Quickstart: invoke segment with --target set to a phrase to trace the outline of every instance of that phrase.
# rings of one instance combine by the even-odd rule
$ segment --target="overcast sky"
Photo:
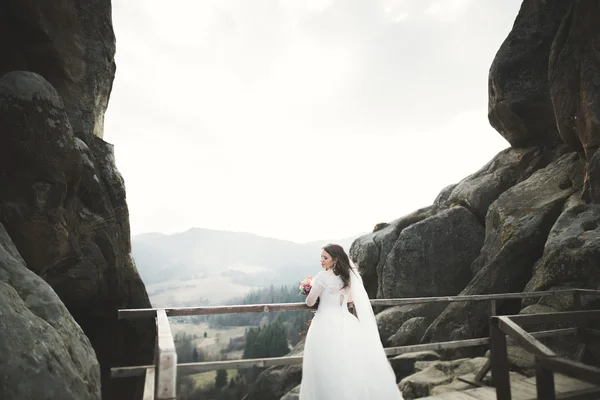
[[[148,232],[173,233],[195,227],[249,232],[294,241],[341,238],[371,230],[375,223],[389,221],[431,203],[442,188],[478,170],[508,144],[487,122],[487,74],[495,53],[510,30],[520,6],[521,0],[178,0],[129,0],[113,2],[113,19],[117,42],[117,71],[106,119],[104,139],[115,145],[116,163],[126,182],[132,234]]]

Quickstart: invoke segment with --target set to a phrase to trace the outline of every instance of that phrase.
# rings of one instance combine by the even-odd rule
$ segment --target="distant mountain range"
[[[148,290],[152,304],[157,307],[170,306],[188,306],[210,304],[220,304],[229,299],[243,295],[255,288],[267,287],[271,285],[285,285],[297,283],[308,275],[314,275],[320,271],[320,248],[328,243],[338,243],[348,251],[351,244],[359,235],[339,240],[321,240],[301,244],[292,242],[259,236],[254,234],[193,228],[184,232],[168,235],[157,233],[140,234],[132,238],[132,252],[139,272]]]

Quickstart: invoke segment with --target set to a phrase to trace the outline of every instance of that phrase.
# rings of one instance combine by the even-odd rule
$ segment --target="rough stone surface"
[[[390,359],[390,363],[396,375],[397,382],[403,378],[409,375],[413,372],[415,367],[415,363],[421,361],[437,361],[441,358],[439,354],[433,351],[420,351],[422,352],[408,353],[402,354],[394,357]]]
[[[123,308],[142,308],[151,306],[146,291],[132,260],[127,207],[123,181],[115,166],[111,145],[91,134],[86,141],[75,137],[60,95],[42,76],[29,72],[16,71],[0,77],[0,219],[29,268],[51,285],[91,341],[101,366],[103,397],[107,399],[133,398],[141,389],[142,380],[111,380],[110,368],[114,366],[147,364],[153,360],[155,326],[152,320],[129,322],[117,320],[117,310]]]
[[[582,186],[583,165],[576,153],[569,153],[502,194],[491,206],[486,219],[486,233],[485,242],[480,255],[473,265],[474,278],[460,294],[465,295],[516,292],[522,291],[530,278],[534,263],[541,256],[547,236],[561,212],[563,203]],[[431,325],[424,336],[423,341],[428,342],[467,339],[487,335],[488,304],[475,302],[451,303]]]
[[[600,205],[592,204],[580,204],[567,209],[562,213],[552,228],[544,247],[543,255],[536,263],[533,269],[533,275],[525,287],[525,291],[543,291],[561,288],[588,288],[595,289],[600,281],[600,221]],[[573,296],[554,296],[537,300],[526,300],[523,304],[528,305],[538,302],[552,307],[560,311],[574,310]],[[588,298],[582,297],[584,307]]]
[[[111,0],[87,0],[83,1],[61,0],[42,2],[31,0],[4,0],[0,12],[0,76],[12,71],[24,70],[37,73],[45,78],[61,94],[70,121],[76,135],[89,142],[92,134],[102,138],[104,122],[104,113],[108,103],[116,68],[114,60],[115,50],[115,37],[112,26]]]
[[[456,377],[472,373],[477,373],[483,366],[488,359],[482,357],[470,359],[459,359],[451,361],[440,361],[434,362],[428,367],[423,370],[408,376],[401,380],[399,386],[405,399],[415,399],[432,395],[432,390],[437,386],[450,384]]]
[[[444,310],[445,306],[443,303],[430,303],[428,304],[420,304],[397,306],[388,308],[376,315],[376,318],[382,343],[386,346],[390,346],[391,337],[400,330],[403,324],[407,321],[417,317],[424,318],[428,321],[431,321],[439,315]]]
[[[501,151],[487,164],[477,172],[459,182],[451,191],[446,201],[451,204],[458,204],[468,209],[483,223],[487,214],[489,206],[505,191],[516,184],[526,179],[537,170],[544,167],[556,158],[556,153],[566,152],[564,147],[554,150],[537,147],[529,148],[511,148]]]
[[[586,174],[586,181],[584,187],[583,197],[589,202],[596,204],[600,204],[600,150],[597,150],[590,159],[588,159]]]
[[[548,78],[548,66],[551,47],[561,22],[575,0],[566,0],[562,1],[524,1],[512,29],[498,51],[491,66],[489,76],[489,94],[488,115],[491,125],[514,147],[541,146],[545,145],[554,146],[561,143],[555,119]]]
[[[403,323],[396,333],[389,338],[389,345],[395,347],[405,346],[418,343],[432,320],[425,317],[414,317]]]
[[[600,78],[600,14],[600,4],[596,1],[579,0],[563,2],[573,4],[565,13],[560,28],[554,38],[549,59],[549,69],[548,73],[554,113],[560,136],[562,140],[574,149],[583,150],[589,160],[600,146]]]
[[[383,296],[387,298],[455,295],[459,293],[471,279],[470,265],[479,253],[484,240],[484,229],[472,213],[465,208],[456,206],[405,228],[399,235],[387,257],[381,273],[380,285]]]
[[[282,397],[281,396],[281,400],[299,400],[300,386],[300,384],[293,389],[291,390]]]
[[[289,395],[289,400],[297,398],[293,390],[299,389],[298,386],[301,382],[302,372],[302,365],[289,365],[287,366],[277,366],[271,367],[262,372],[258,377],[248,393],[243,398],[243,400],[279,400],[283,397]],[[287,356],[302,356],[304,348],[304,340],[297,344]]]
[[[413,224],[436,214],[438,207],[430,206],[416,211],[408,215],[398,219],[390,223],[386,226],[372,233],[358,238],[353,242],[349,251],[349,255],[351,259],[359,269],[367,292],[371,298],[382,297],[382,286],[381,282],[382,272],[387,256],[392,249],[400,233],[405,228]]]
[[[60,399],[69,400],[99,400],[101,396],[99,365],[90,342],[57,295],[45,281],[28,269],[2,224],[0,226],[0,398],[8,400]]]

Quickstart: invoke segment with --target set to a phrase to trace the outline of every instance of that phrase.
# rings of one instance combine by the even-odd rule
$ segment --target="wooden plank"
[[[538,341],[530,334],[525,331],[508,317],[497,317],[498,327],[505,333],[511,337],[522,347],[527,351],[537,356],[545,356],[550,357],[555,355],[555,353]]]
[[[156,389],[156,399],[161,400],[172,400],[176,398],[177,355],[176,350],[169,323],[165,310],[157,310],[157,352]]]
[[[480,381],[476,380],[476,375],[471,373],[472,374],[461,375],[463,376],[458,376],[457,379],[463,382],[471,385],[475,388],[476,387],[481,387],[486,386]],[[489,362],[489,358],[488,361],[486,362]]]
[[[538,360],[539,364],[545,368],[571,377],[591,383],[595,383],[600,382],[600,368],[587,365],[560,357],[543,357]]]
[[[563,393],[559,393],[556,397],[557,400],[598,400],[600,397],[600,387],[594,387],[592,388],[580,389]]]
[[[587,389],[597,387],[594,384],[572,378],[562,374],[554,373],[554,383],[556,392],[559,393],[571,391],[579,389]],[[530,384],[535,387],[536,383],[535,377],[531,377],[523,380],[523,382]]]
[[[480,370],[476,375],[474,379],[477,382],[481,382],[487,374],[491,369],[491,359],[490,361],[489,357]]]
[[[587,295],[600,295],[600,290],[586,289],[575,289],[576,292]]]
[[[497,400],[497,395],[495,389],[488,387],[483,387],[485,388],[470,389],[463,392],[475,399],[482,400]]]
[[[537,392],[535,387],[522,381],[512,381],[511,384],[511,388],[512,398],[515,400],[524,400],[537,399]],[[544,400],[550,400],[545,398],[544,398]]]
[[[586,335],[594,337],[600,337],[600,330],[589,328],[584,328],[583,331],[584,335]]]
[[[124,309],[118,310],[118,318],[123,319],[129,319],[146,318],[154,316],[158,310],[165,310],[167,316],[178,316],[209,315],[239,313],[268,312],[307,310],[311,309],[303,302],[301,303],[291,303],[269,304],[193,307],[157,308],[133,309]],[[570,295],[574,293],[576,289],[568,289],[564,290],[556,290],[536,292],[516,293],[506,293],[482,295],[452,296],[409,298],[381,299],[372,299],[370,304],[374,307],[433,303],[500,300],[532,298],[561,295]]]
[[[441,350],[461,348],[470,347],[485,346],[489,344],[489,338],[481,338],[477,339],[470,339],[445,342],[439,342],[424,344],[406,346],[386,348],[385,351],[388,356],[398,355],[408,353],[429,350]]]
[[[540,363],[537,362],[538,358],[536,358],[536,376],[536,383],[537,399],[556,400],[556,395],[553,372],[549,370],[542,367]]]
[[[143,400],[154,400],[155,396],[155,368],[148,368],[146,371],[145,378],[143,396]]]
[[[264,368],[277,365],[293,365],[302,363],[302,356],[294,356],[292,357],[278,357],[258,359],[236,360],[220,361],[208,362],[190,363],[178,364],[178,370],[185,374],[192,374],[209,371],[220,369],[240,369],[254,367],[260,367]]]
[[[247,368],[256,366],[261,367],[267,366],[300,364],[303,358],[301,357],[292,357],[289,361],[287,357],[222,361],[178,364],[178,373],[188,374],[220,369]],[[444,342],[387,348],[385,350],[387,355],[391,356],[414,352],[429,350],[440,350],[489,345],[489,338],[480,338],[456,341]],[[122,367],[115,367],[111,369],[112,378],[117,378],[139,376],[143,376],[148,368],[155,367],[151,365],[142,365],[144,366]],[[576,333],[577,328],[568,328],[555,330],[535,332],[531,334],[534,337],[546,337],[563,335]],[[510,342],[511,338],[506,338]]]
[[[554,373],[555,386],[558,386],[557,391],[564,392],[569,391],[574,389],[572,388],[587,388],[598,387],[593,383],[591,383],[581,380],[559,373]]]
[[[111,378],[122,378],[142,376],[146,375],[146,370],[150,368],[154,368],[154,365],[141,365],[143,366],[120,367],[115,367],[111,368]]]
[[[507,354],[507,343],[505,334],[498,326],[500,320],[499,317],[492,317],[490,329],[492,378],[497,391],[497,400],[511,400],[511,396],[509,372],[509,368]]]
[[[454,391],[452,392],[447,392],[421,398],[418,398],[418,400],[475,400],[480,398],[474,397],[465,391]]]
[[[581,301],[581,292],[577,291],[576,290],[573,294],[574,308],[576,310],[581,310],[582,306]]]
[[[549,313],[527,314],[504,316],[509,318],[514,322],[520,325],[539,324],[545,323],[572,322],[585,322],[590,319],[595,318],[600,318],[600,310],[587,310],[585,311],[577,311],[561,312]]]

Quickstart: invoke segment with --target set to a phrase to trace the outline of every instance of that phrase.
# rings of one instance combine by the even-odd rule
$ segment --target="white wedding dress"
[[[394,373],[388,361],[381,343],[373,311],[359,274],[354,268],[351,273],[351,287],[343,289],[343,281],[331,271],[322,271],[314,279],[312,288],[306,300],[310,307],[320,298],[320,302],[305,339],[302,378],[299,400],[403,400],[402,396],[397,386]],[[348,301],[354,301],[358,319],[348,311],[347,305]]]

